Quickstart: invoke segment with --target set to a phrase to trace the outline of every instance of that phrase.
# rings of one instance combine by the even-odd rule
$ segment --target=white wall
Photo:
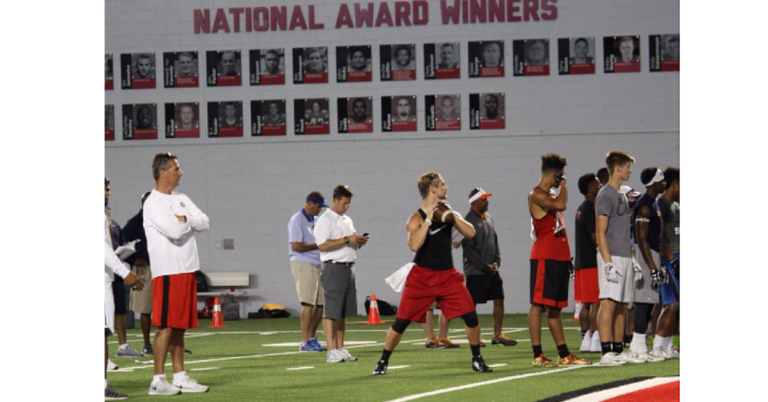
[[[576,184],[579,175],[602,168],[606,151],[623,148],[638,159],[630,185],[640,189],[639,172],[645,167],[679,164],[679,73],[649,73],[648,68],[648,34],[679,33],[678,1],[585,0],[560,2],[557,21],[453,26],[440,26],[438,3],[430,2],[430,25],[422,27],[333,29],[338,1],[313,1],[326,27],[322,31],[194,35],[192,21],[192,8],[254,6],[241,1],[144,1],[106,0],[106,52],[115,54],[115,85],[119,88],[119,53],[154,52],[159,61],[163,51],[197,50],[202,58],[205,50],[242,49],[247,72],[247,51],[252,48],[285,47],[329,46],[331,71],[335,68],[335,46],[373,44],[373,83],[336,83],[333,74],[327,84],[293,86],[289,74],[286,86],[216,88],[166,89],[142,90],[106,90],[104,102],[116,105],[116,141],[105,144],[105,174],[111,179],[113,216],[122,224],[139,209],[139,195],[153,186],[150,167],[153,154],[167,150],[179,155],[184,177],[178,190],[188,194],[211,219],[211,231],[197,236],[203,271],[249,271],[252,275],[251,297],[244,304],[243,313],[257,310],[265,301],[282,303],[293,309],[299,308],[287,259],[287,219],[300,208],[307,193],[319,189],[329,200],[335,183],[347,183],[355,193],[350,213],[359,231],[371,232],[371,243],[358,254],[358,300],[361,314],[364,296],[375,292],[379,298],[399,304],[399,296],[386,286],[382,279],[413,257],[406,245],[405,219],[421,205],[415,181],[424,170],[439,170],[447,180],[451,205],[463,213],[469,208],[465,200],[470,189],[478,185],[493,193],[489,207],[499,233],[507,312],[526,312],[528,300],[529,215],[526,206],[526,194],[537,182],[541,153],[558,152],[568,158],[567,172],[571,182],[570,207],[566,214],[572,237],[574,212],[581,200]],[[205,121],[205,102],[219,100],[274,99],[288,99],[288,136],[280,138],[205,138],[205,123],[201,127],[202,139],[164,139],[162,107],[158,107],[159,139],[155,141],[121,141],[120,105],[128,103],[198,101]],[[557,37],[595,36],[599,45],[603,35],[642,35],[642,73],[603,74],[600,48],[595,76],[557,76],[554,62]],[[466,44],[469,40],[505,39],[505,60],[511,60],[512,39],[549,37],[553,71],[549,77],[513,77],[509,65],[505,78],[467,79]],[[332,122],[336,115],[334,98],[361,95],[374,96],[374,134],[337,134],[333,123],[329,136],[303,137],[292,134],[292,98],[330,97]],[[462,80],[423,80],[423,43],[445,40],[462,41]],[[378,44],[417,43],[418,61],[416,82],[379,82]],[[424,94],[461,93],[463,128],[460,132],[425,133],[423,112]],[[506,92],[507,129],[500,131],[468,131],[468,93]],[[418,95],[418,133],[380,133],[380,96],[395,94]],[[224,238],[235,239],[235,250],[225,251],[220,247]],[[459,251],[454,253],[454,264],[461,267]],[[479,312],[490,313],[490,306],[482,306]],[[245,106],[245,124],[251,119]]]

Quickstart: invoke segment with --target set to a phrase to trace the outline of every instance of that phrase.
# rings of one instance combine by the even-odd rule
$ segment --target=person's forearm
[[[454,211],[453,212],[455,217],[454,224],[459,232],[461,232],[465,237],[470,239],[474,237],[476,233],[473,225],[466,221],[461,215]]]
[[[328,239],[323,243],[318,245],[318,249],[323,252],[327,252],[339,249],[343,247],[348,245],[348,239],[347,241],[348,235],[347,237],[343,237],[339,239]]]
[[[293,251],[300,252],[305,252],[315,250],[319,249],[318,248],[317,244],[313,243],[306,243],[294,242],[296,243],[291,243],[292,249]]]

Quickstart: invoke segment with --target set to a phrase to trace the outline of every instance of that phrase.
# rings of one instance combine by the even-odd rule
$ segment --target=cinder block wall
[[[489,207],[499,232],[507,312],[527,311],[530,219],[525,197],[538,180],[541,153],[558,152],[567,157],[571,194],[566,223],[572,238],[574,213],[582,198],[575,183],[580,175],[601,168],[606,151],[623,148],[638,159],[630,185],[640,189],[639,174],[643,167],[679,165],[679,73],[649,73],[648,62],[648,35],[680,32],[678,1],[620,1],[582,0],[558,3],[559,19],[551,21],[442,26],[438,2],[430,2],[430,24],[418,27],[334,29],[339,2],[319,0],[312,2],[324,30],[194,35],[192,20],[193,8],[225,8],[251,5],[236,1],[106,1],[106,50],[115,57],[115,90],[105,92],[105,103],[116,105],[116,141],[105,143],[105,173],[112,181],[112,200],[115,219],[122,223],[139,210],[139,195],[153,186],[150,167],[153,154],[167,150],[179,155],[184,175],[179,191],[188,194],[211,219],[211,231],[197,235],[203,271],[247,271],[251,273],[250,299],[242,300],[242,314],[257,310],[265,301],[282,303],[294,310],[299,307],[288,263],[287,221],[303,204],[303,199],[312,189],[322,191],[329,200],[334,184],[347,183],[355,193],[349,214],[360,232],[371,232],[371,243],[358,254],[357,278],[360,312],[367,293],[398,305],[399,297],[382,280],[413,257],[406,244],[405,219],[421,205],[415,181],[424,170],[439,170],[448,182],[450,203],[463,214],[468,210],[467,193],[476,185],[494,193]],[[201,58],[200,71],[203,75],[205,50],[241,49],[246,73],[248,49],[283,47],[288,55],[293,47],[329,46],[329,84],[293,85],[290,74],[292,61],[286,58],[286,86],[205,87],[164,89],[161,72],[156,90],[119,90],[119,53],[154,52],[159,62],[166,51],[197,50]],[[511,60],[512,39],[550,38],[551,75],[546,77],[513,77],[509,63],[504,78],[469,79],[466,66],[468,41],[504,39],[506,60]],[[598,45],[595,76],[558,76],[556,71],[557,37],[594,36]],[[602,74],[602,36],[641,35],[641,73]],[[261,99],[287,99],[288,136],[277,138],[250,137],[246,127],[250,121],[248,102]],[[447,40],[461,42],[462,79],[424,81],[423,74],[423,44]],[[293,135],[293,98],[328,97],[331,101],[331,135],[310,137]],[[381,82],[379,76],[378,44],[413,43],[417,45],[417,81]],[[462,131],[427,134],[424,129],[424,95],[455,93],[461,94]],[[244,103],[245,138],[206,138],[206,102],[241,99]],[[372,95],[374,102],[374,134],[337,134],[335,98]],[[373,45],[373,81],[369,83],[335,83],[335,46]],[[418,132],[382,133],[380,127],[380,97],[401,94],[418,96]],[[469,93],[505,92],[507,130],[469,131]],[[151,141],[122,141],[120,104],[158,103],[159,140]],[[201,139],[164,139],[162,103],[200,101]],[[222,240],[234,238],[235,250],[222,250]],[[454,251],[454,264],[461,267],[461,252]],[[479,307],[479,313],[490,313],[490,305]],[[296,1],[287,5],[311,3]]]

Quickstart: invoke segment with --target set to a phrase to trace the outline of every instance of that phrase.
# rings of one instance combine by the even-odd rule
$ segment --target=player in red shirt
[[[533,367],[555,367],[559,365],[590,365],[590,361],[581,359],[571,353],[566,344],[560,310],[568,305],[568,292],[570,273],[572,269],[570,252],[562,212],[567,208],[568,194],[564,169],[567,160],[554,152],[542,156],[541,178],[538,184],[528,195],[528,205],[531,218],[533,243],[530,256],[530,293],[531,305],[528,317],[529,330],[534,356]],[[557,346],[560,359],[556,362],[544,356],[541,344],[541,318],[545,307],[547,312],[548,325]],[[559,188],[559,194],[553,194],[554,188]]]

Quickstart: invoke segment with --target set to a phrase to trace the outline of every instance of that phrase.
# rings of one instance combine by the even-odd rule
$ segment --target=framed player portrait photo
[[[640,62],[640,36],[615,36],[613,37],[604,37],[604,56],[605,60],[604,69],[604,73],[628,73],[641,71]]]
[[[311,48],[293,48],[293,62],[294,84],[303,84],[328,83],[328,47],[313,47]]]
[[[114,87],[114,77],[113,58],[113,54],[105,54],[105,90],[112,90]]]
[[[237,50],[225,50],[221,51],[207,51],[206,55],[207,87],[230,86],[240,86],[242,83],[241,51]]]
[[[123,114],[122,118],[123,132],[123,140],[153,140],[157,139],[157,104],[126,104],[122,106]]]
[[[184,51],[182,52],[166,52],[163,54],[164,64],[164,88],[189,87],[199,87],[198,53],[195,51]]]
[[[504,41],[479,41],[477,42],[469,42],[469,58],[468,69],[470,78],[501,77],[505,76],[504,67]]]
[[[671,71],[679,71],[679,34],[669,34],[665,35],[649,35],[650,62],[650,72]]]
[[[114,105],[105,105],[105,122],[104,120],[105,128],[105,141],[115,141],[115,124]]]
[[[255,100],[251,102],[251,117],[252,121],[251,128],[251,136],[263,136],[286,135],[287,130],[286,117],[286,100]]]
[[[121,63],[122,89],[152,89],[156,87],[155,64],[155,57],[154,53],[134,53],[132,54],[121,54]]]
[[[417,100],[416,96],[384,96],[382,99],[382,131],[387,132],[394,132],[417,131]]]
[[[166,138],[199,138],[200,134],[199,123],[199,103],[196,102],[192,103],[166,103],[165,108]]]
[[[208,102],[208,137],[243,137],[243,109],[241,101],[224,101],[222,102]]]
[[[285,64],[284,49],[269,49],[249,50],[250,80],[250,86],[263,85],[285,85]]]
[[[353,97],[351,98],[341,98],[337,99],[338,121],[338,133],[373,133],[373,104],[372,97]]]
[[[329,98],[316,98],[314,99],[294,99],[294,122],[295,128],[294,132],[296,135],[313,134],[330,134],[330,123],[329,102]]]
[[[450,94],[446,95],[429,95],[425,96],[425,103],[426,131],[452,131],[461,129],[461,106],[459,94]]]
[[[381,81],[404,81],[416,79],[416,44],[397,44],[395,45],[384,45],[380,46]]]
[[[372,80],[371,62],[371,45],[363,46],[336,47],[337,82],[364,82]]]
[[[574,38],[562,38],[558,39],[558,70],[560,75],[595,74],[595,37],[576,37]]]
[[[470,108],[470,129],[474,130],[501,129],[505,128],[505,93],[479,93],[479,94],[469,94]]]
[[[513,76],[544,76],[549,75],[550,71],[549,62],[549,39],[526,39],[524,40],[517,40],[513,41]]]
[[[460,42],[440,42],[438,43],[432,43],[424,44],[425,70],[425,79],[459,79],[461,75],[460,65],[461,61],[460,52]]]

